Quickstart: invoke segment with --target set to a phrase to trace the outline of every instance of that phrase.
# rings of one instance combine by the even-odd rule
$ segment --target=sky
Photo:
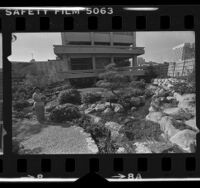
[[[185,31],[179,32],[170,31],[168,32],[136,32],[136,45],[139,47],[145,47],[145,54],[141,56],[145,58],[146,61],[154,61],[159,63],[163,63],[164,61],[168,61],[168,62],[172,61],[172,49],[173,47],[186,42],[195,42],[195,36],[194,32],[189,31]],[[49,59],[55,59],[55,55],[53,51],[53,45],[61,45],[61,33],[16,33],[17,39],[16,41],[12,43],[12,54],[9,58],[10,61],[30,61],[33,57],[37,61],[45,61]]]

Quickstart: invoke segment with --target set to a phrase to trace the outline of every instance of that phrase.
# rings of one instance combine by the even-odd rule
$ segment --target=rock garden
[[[43,125],[39,125],[36,121],[34,113],[32,109],[31,89],[23,87],[13,88],[13,152],[18,153],[25,154],[29,153],[34,154],[51,154],[55,153],[59,154],[88,153],[172,153],[195,152],[196,142],[196,135],[199,131],[196,125],[196,103],[194,87],[191,82],[185,79],[165,78],[153,78],[149,84],[147,80],[135,79],[119,74],[114,65],[109,65],[101,76],[95,88],[81,89],[76,89],[64,83],[59,86],[57,85],[45,87],[42,91],[46,98],[46,103],[45,107],[47,122]]]

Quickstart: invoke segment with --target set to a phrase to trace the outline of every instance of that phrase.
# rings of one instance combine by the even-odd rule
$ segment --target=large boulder
[[[174,144],[178,145],[180,148],[189,153],[193,152],[195,151],[192,151],[193,146],[196,145],[196,132],[193,131],[188,129],[186,129],[181,131],[180,131],[172,137],[171,136],[170,141]]]
[[[196,98],[195,100],[196,95],[194,94],[185,94],[181,96],[183,97],[179,99],[179,102],[178,107],[183,109],[184,111],[193,115],[194,117],[196,114]]]
[[[192,118],[192,115],[191,114],[184,111],[184,110],[177,107],[173,108],[167,108],[163,110],[163,114],[164,113],[170,116],[174,117],[174,119],[179,120],[188,120]]]
[[[196,123],[196,117],[193,118],[184,122],[186,125],[190,127],[196,131],[200,131],[199,130]]]
[[[161,129],[168,138],[170,138],[176,134],[179,130],[174,127],[173,124],[173,118],[169,116],[163,116],[160,121],[159,124],[160,122],[160,127]]]
[[[161,112],[151,112],[146,116],[146,120],[149,120],[154,122],[159,123],[163,115],[163,113]]]

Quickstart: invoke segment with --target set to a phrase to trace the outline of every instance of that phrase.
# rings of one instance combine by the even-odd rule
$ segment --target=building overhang
[[[82,54],[96,55],[100,54],[107,55],[114,55],[121,56],[119,55],[125,56],[129,56],[140,55],[144,54],[144,48],[142,47],[132,47],[114,46],[101,46],[83,45],[66,45],[68,46],[60,45],[54,45],[54,53],[59,56],[62,55],[66,54],[67,55],[84,55]]]

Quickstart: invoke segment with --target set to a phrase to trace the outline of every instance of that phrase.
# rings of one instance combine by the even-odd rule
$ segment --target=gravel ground
[[[33,135],[28,139],[20,143],[25,147],[25,149],[35,150],[39,150],[40,152],[36,154],[94,154],[98,152],[98,148],[94,142],[91,138],[89,134],[85,133],[82,128],[75,126],[68,127],[56,126],[51,125],[49,126],[44,128],[40,133]]]

